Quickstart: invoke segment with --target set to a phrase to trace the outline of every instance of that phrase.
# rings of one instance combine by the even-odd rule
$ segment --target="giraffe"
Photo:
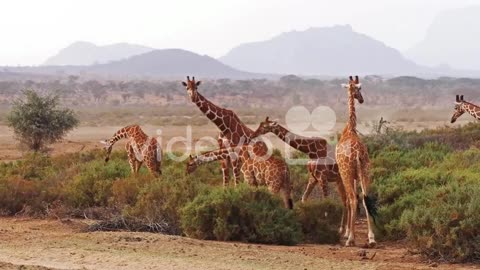
[[[451,123],[454,123],[460,116],[466,112],[467,112],[475,118],[480,120],[480,107],[472,103],[465,101],[464,100],[463,95],[459,96],[460,95],[456,95],[455,107],[454,109],[455,111],[451,119]]]
[[[199,109],[219,128],[220,132],[224,139],[218,141],[220,148],[226,148],[230,149],[233,146],[241,146],[244,144],[248,144],[253,139],[252,135],[253,131],[245,125],[233,111],[217,106],[197,92],[198,87],[201,83],[201,81],[196,81],[194,76],[191,81],[188,75],[187,77],[187,82],[182,82],[183,86],[185,86],[191,101],[196,104]],[[234,181],[235,185],[239,182],[240,174],[240,166],[234,156],[225,159],[221,159],[221,163],[224,187],[229,183],[229,167],[230,163],[233,168]]]
[[[336,157],[342,181],[344,185],[347,197],[347,227],[345,231],[345,237],[347,237],[346,246],[351,246],[355,244],[355,225],[358,201],[357,190],[357,182],[359,183],[363,194],[362,202],[366,212],[368,229],[368,247],[374,247],[376,243],[370,219],[370,215],[373,218],[374,211],[371,199],[368,196],[368,189],[370,184],[369,167],[370,166],[368,152],[367,148],[361,141],[357,132],[356,125],[355,98],[361,105],[364,101],[360,91],[361,85],[357,75],[354,80],[350,75],[348,84],[341,85],[348,90],[348,98],[349,118],[347,124],[342,133],[339,141],[336,147]]]
[[[129,125],[119,130],[108,140],[101,141],[105,148],[107,153],[106,154],[105,162],[109,161],[111,152],[114,144],[118,141],[124,138],[129,139],[126,145],[126,149],[128,156],[128,160],[133,174],[137,174],[144,161],[149,171],[155,176],[161,175],[161,167],[162,149],[160,145],[154,137],[148,137],[138,125]]]
[[[314,187],[319,183],[323,192],[324,197],[328,197],[328,182],[335,182],[343,205],[346,210],[346,196],[344,187],[339,173],[338,166],[332,155],[334,155],[333,151],[328,151],[328,146],[325,139],[318,137],[306,137],[295,134],[279,124],[275,121],[271,121],[267,116],[265,121],[261,122],[254,134],[254,136],[259,136],[271,132],[292,147],[308,155],[310,159],[307,164],[307,168],[309,175],[308,183],[302,198],[302,202],[306,202]],[[341,224],[339,228],[339,233],[342,233],[346,225],[346,212],[344,209],[342,216]]]
[[[241,171],[244,177],[245,182],[252,186],[265,185],[272,193],[277,194],[281,192],[283,196],[283,200],[286,208],[293,209],[293,201],[291,198],[292,185],[290,181],[290,175],[288,167],[284,160],[268,155],[268,149],[263,142],[258,141],[248,145],[242,145],[238,150],[225,148],[205,153],[194,157],[190,156],[186,170],[188,174],[193,173],[199,165],[210,162],[230,158],[234,155],[241,165]]]

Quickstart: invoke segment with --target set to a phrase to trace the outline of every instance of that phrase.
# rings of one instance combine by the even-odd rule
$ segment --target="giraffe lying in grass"
[[[114,144],[118,141],[125,138],[129,140],[126,145],[126,149],[128,156],[128,160],[133,174],[137,174],[141,166],[144,162],[150,172],[155,176],[161,175],[161,168],[162,150],[161,145],[157,142],[156,138],[147,136],[138,125],[130,125],[119,130],[108,140],[101,141],[107,151],[105,159],[105,163],[109,161],[111,152]]]
[[[187,165],[187,173],[193,173],[199,165],[218,160],[223,160],[229,158],[236,160],[241,164],[241,172],[244,177],[244,181],[253,186],[265,185],[274,194],[282,193],[284,203],[286,208],[293,209],[293,201],[291,198],[292,185],[290,181],[290,175],[288,167],[284,160],[268,155],[268,150],[263,142],[256,142],[251,145],[243,145],[236,149],[225,148],[209,152],[193,157],[191,155]]]
[[[328,182],[335,182],[341,199],[346,209],[346,196],[345,191],[339,172],[337,163],[332,155],[334,155],[334,151],[330,151],[330,156],[327,147],[327,143],[325,139],[318,137],[306,137],[295,134],[286,129],[275,121],[271,121],[268,116],[264,121],[259,124],[254,136],[259,136],[271,132],[295,149],[307,154],[310,159],[307,164],[307,168],[309,175],[308,183],[302,198],[302,202],[306,201],[311,193],[316,184],[320,184],[324,197],[328,197]],[[340,234],[345,229],[346,223],[346,211],[344,210],[341,223],[339,230]]]

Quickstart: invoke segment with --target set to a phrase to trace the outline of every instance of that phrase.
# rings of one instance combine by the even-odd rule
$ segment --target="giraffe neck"
[[[107,159],[108,159],[110,155],[113,148],[113,145],[118,141],[124,138],[133,139],[136,144],[141,144],[145,142],[148,138],[148,137],[138,125],[130,125],[132,126],[127,126],[117,131],[108,141],[107,155]]]
[[[475,118],[479,120],[480,120],[480,107],[474,104],[467,102],[463,102],[463,106],[464,110],[474,117]]]
[[[228,158],[231,157],[231,153],[235,151],[230,148],[224,148],[218,150],[207,152],[203,154],[196,156],[194,161],[196,165],[200,165],[211,162],[219,160],[223,160]]]
[[[192,100],[203,113],[219,128],[221,132],[228,140],[232,141],[233,133],[236,133],[236,137],[233,141],[234,144],[242,143],[247,143],[253,138],[252,136],[254,132],[249,128],[243,124],[236,114],[229,110],[227,110],[216,105],[197,92],[192,99]]]
[[[349,114],[349,118],[346,127],[345,126],[344,132],[346,131],[355,133],[356,134],[357,132],[356,128],[357,124],[356,115],[355,104],[355,100],[353,91],[349,90],[348,93],[349,93],[348,102]]]
[[[305,137],[291,132],[287,129],[281,125],[277,125],[272,131],[275,135],[288,144],[292,147],[304,153],[308,154],[310,158],[321,158],[326,156],[327,146],[327,142],[325,139],[318,137]]]

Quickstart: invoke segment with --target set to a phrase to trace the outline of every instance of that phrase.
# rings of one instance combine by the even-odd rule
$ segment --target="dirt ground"
[[[300,245],[292,247],[196,240],[183,237],[149,233],[127,232],[86,232],[87,220],[49,220],[2,218],[0,222],[0,269],[34,269],[38,270],[51,269],[182,269],[386,269],[390,270],[405,269],[480,269],[473,265],[436,264],[422,261],[420,257],[411,253],[399,243],[380,243],[376,249],[364,249],[360,247],[345,248],[339,245]],[[358,240],[359,244],[367,238],[363,233]],[[365,231],[364,224],[360,224],[363,232]]]

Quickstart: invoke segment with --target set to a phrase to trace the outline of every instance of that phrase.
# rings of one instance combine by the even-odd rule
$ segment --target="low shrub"
[[[304,203],[298,203],[295,207],[295,214],[297,219],[301,225],[305,241],[312,243],[329,244],[339,243],[340,238],[338,232],[342,215],[342,211],[343,207],[337,202],[329,199],[325,199],[320,201],[311,201]]]
[[[153,179],[138,190],[138,194],[134,203],[125,207],[122,213],[126,217],[135,219],[146,224],[168,224],[168,234],[182,234],[180,223],[180,209],[195,198],[196,195],[202,192],[205,188],[205,184],[198,180],[198,177],[190,176],[185,176],[185,172],[183,168],[173,167],[166,167],[160,179]]]
[[[461,183],[453,181],[446,185],[428,190],[422,194],[424,198],[420,203],[410,209],[406,209],[403,213],[400,220],[399,225],[406,233],[408,238],[418,250],[429,257],[445,261],[456,262],[475,261],[480,262],[480,187],[477,181],[472,181],[468,183]]]
[[[187,236],[202,239],[212,239],[224,241],[242,241],[259,243],[274,244],[293,245],[301,241],[302,236],[301,227],[297,221],[293,211],[285,209],[279,197],[273,195],[267,190],[263,188],[258,189],[249,187],[244,185],[241,185],[234,189],[230,189],[215,188],[211,191],[205,192],[196,197],[192,202],[187,204],[182,210],[181,222],[184,232]]]

